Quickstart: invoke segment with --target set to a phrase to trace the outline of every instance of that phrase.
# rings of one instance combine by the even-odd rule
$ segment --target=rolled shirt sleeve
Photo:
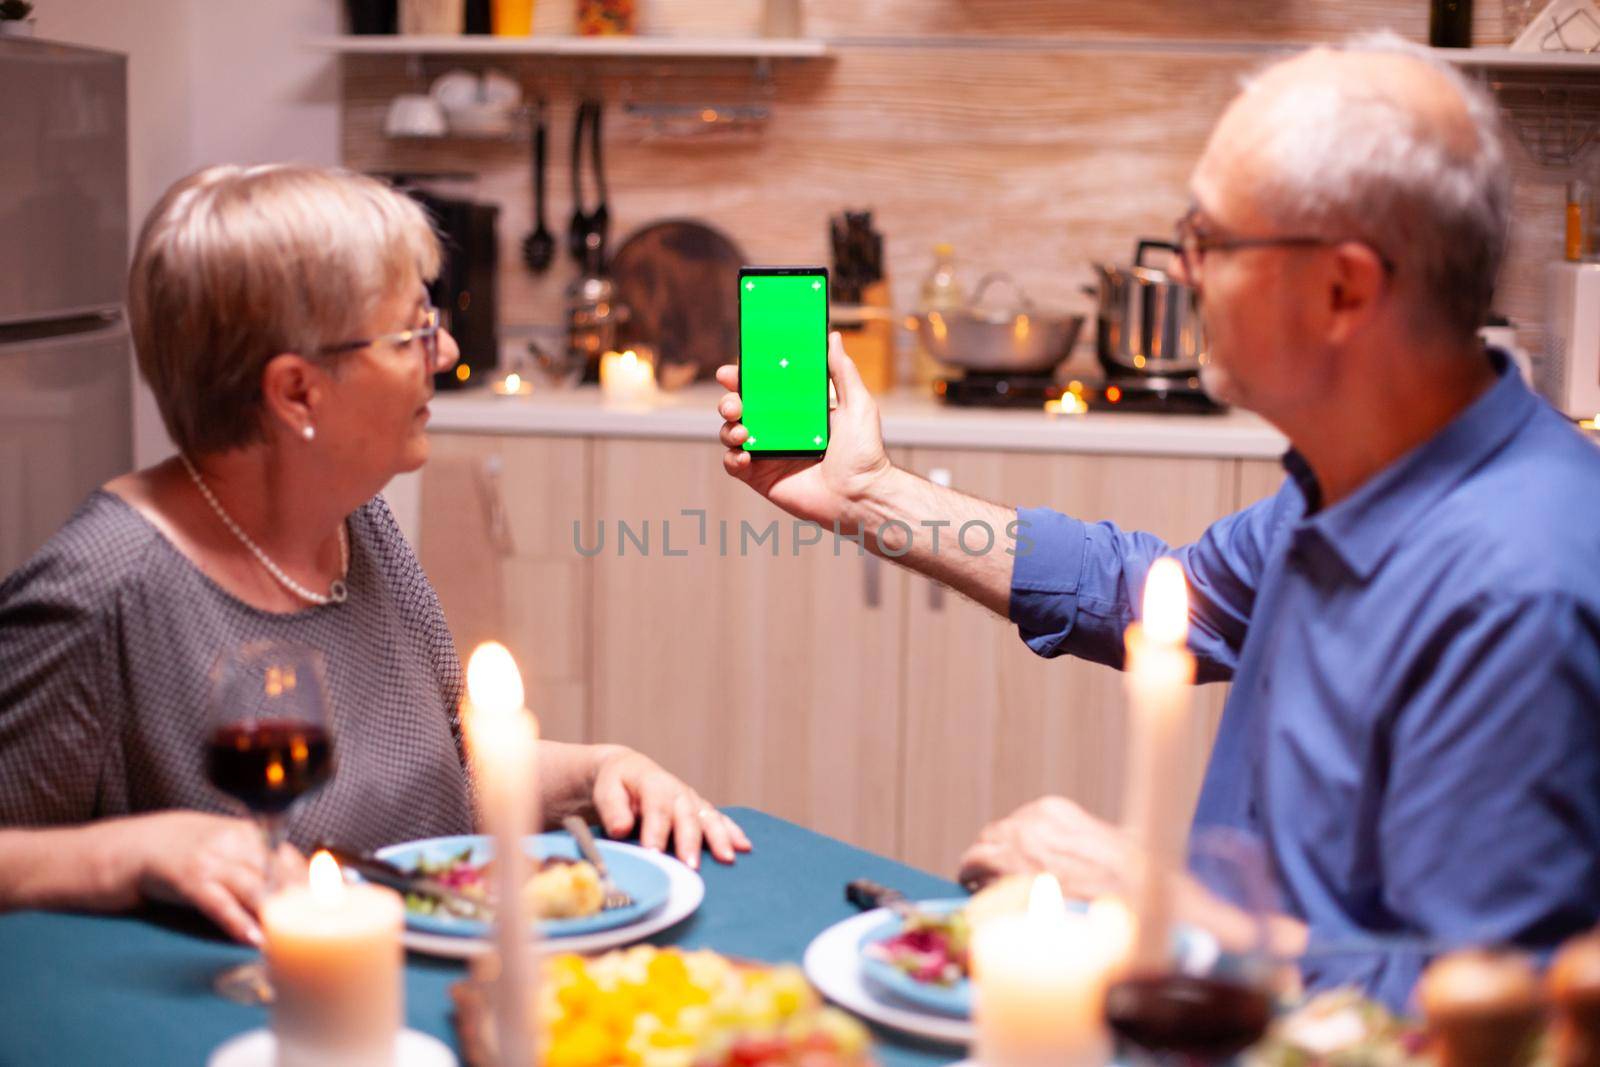
[[[1463,627],[1438,639],[1431,661],[1418,664],[1418,690],[1396,714],[1386,734],[1392,753],[1378,817],[1383,907],[1416,940],[1436,946],[1499,943],[1546,948],[1591,925],[1600,896],[1600,659],[1600,617],[1573,597],[1550,593],[1475,603],[1463,611]],[[1313,961],[1305,975],[1310,985],[1357,984],[1396,1009],[1403,1009],[1430,954],[1402,947]],[[1313,941],[1339,933],[1312,929]]]
[[[1289,514],[1297,514],[1298,491],[1288,482],[1283,491],[1212,525],[1195,543],[1175,549],[1153,534],[1124,531],[1111,522],[1087,523],[1045,508],[1018,509],[1019,537],[1008,613],[1026,644],[1041,657],[1069,654],[1121,669],[1124,658],[1123,634],[1137,615],[1145,576],[1156,559],[1173,554],[1184,568],[1190,592],[1190,648],[1199,661],[1201,681],[1224,680],[1233,674],[1273,537],[1279,534]]]

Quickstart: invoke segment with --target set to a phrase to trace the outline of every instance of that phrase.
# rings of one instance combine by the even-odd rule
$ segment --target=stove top
[[[947,404],[964,407],[1042,408],[1045,401],[1059,398],[1066,389],[1048,375],[1012,375],[971,373],[963,377],[938,379],[934,384],[935,395]]]
[[[1089,411],[1124,411],[1149,413],[1200,414],[1219,414],[1226,411],[1226,407],[1211,399],[1200,386],[1198,377],[1180,379],[1152,378],[1112,379],[1092,391],[1086,391],[1084,397]]]
[[[1197,377],[1179,379],[1159,378],[1112,379],[1100,384],[1086,385],[1080,394],[1090,411],[1127,411],[1148,413],[1215,414],[1227,410],[1206,395],[1200,387]],[[1059,399],[1068,389],[1048,375],[968,374],[963,377],[939,379],[934,384],[935,396],[951,406],[1042,409],[1046,401]]]

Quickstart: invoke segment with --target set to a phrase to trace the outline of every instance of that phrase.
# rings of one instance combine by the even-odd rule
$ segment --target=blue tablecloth
[[[266,1024],[266,1011],[230,1005],[211,992],[211,979],[225,966],[250,958],[250,950],[217,939],[191,917],[179,913],[113,917],[28,912],[0,915],[0,1067],[128,1065],[202,1065],[212,1048],[236,1033]],[[900,889],[913,897],[946,897],[960,892],[951,883],[750,809],[731,809],[756,847],[730,868],[708,859],[702,865],[707,897],[696,915],[652,940],[772,962],[798,962],[810,940],[824,928],[856,912],[842,899],[845,882],[862,876]],[[405,973],[408,1026],[436,1035],[456,1047],[447,988],[464,974],[463,965],[411,956]],[[953,1051],[880,1032],[876,1057],[886,1067],[920,1067],[961,1058]]]

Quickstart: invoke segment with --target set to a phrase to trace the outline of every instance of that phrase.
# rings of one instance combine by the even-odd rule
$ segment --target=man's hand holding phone
[[[829,443],[822,458],[755,458],[743,447],[749,435],[744,425],[737,366],[725,364],[716,371],[716,380],[729,391],[717,405],[724,422],[720,438],[727,451],[724,457],[724,469],[790,514],[829,527],[837,521],[842,532],[854,534],[858,526],[857,505],[868,498],[875,485],[895,472],[884,447],[878,409],[836,332],[829,335],[827,366],[838,404],[829,412]]]

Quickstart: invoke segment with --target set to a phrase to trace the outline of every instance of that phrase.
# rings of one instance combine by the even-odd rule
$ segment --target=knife
[[[490,916],[491,910],[485,902],[469,896],[433,878],[408,871],[368,853],[323,843],[318,849],[330,853],[342,868],[353,871],[369,882],[397,890],[403,894],[414,894],[437,900],[452,914],[458,917],[487,920]]]
[[[845,886],[845,897],[848,902],[863,911],[886,907],[898,915],[904,916],[915,909],[905,895],[897,890],[883,886],[868,879],[856,879]]]

